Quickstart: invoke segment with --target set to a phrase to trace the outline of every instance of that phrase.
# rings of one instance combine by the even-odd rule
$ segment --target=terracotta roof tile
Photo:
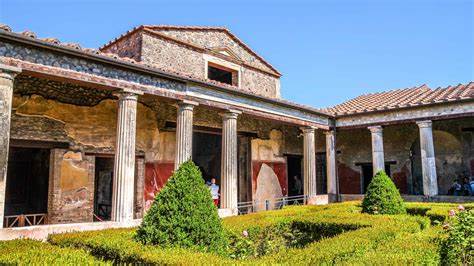
[[[231,85],[208,79],[199,78],[183,72],[178,72],[160,67],[153,64],[146,64],[127,57],[120,57],[119,55],[112,53],[106,53],[94,48],[82,48],[78,43],[63,43],[55,38],[37,38],[35,33],[30,31],[25,31],[21,33],[14,33],[8,25],[0,24],[0,30],[18,35],[18,34],[35,39],[48,44],[55,46],[63,47],[76,50],[79,52],[95,55],[95,56],[111,58],[115,60],[127,63],[137,64],[139,66],[151,68],[156,71],[179,78],[225,89],[232,91],[254,96],[268,101],[284,104],[309,111],[329,116],[333,115],[325,111],[325,110],[308,106],[277,98],[272,98],[251,93],[244,92],[235,86]],[[138,29],[138,27],[131,30],[130,31]]]
[[[436,103],[440,103],[464,100],[470,99],[474,100],[474,81],[467,84],[459,84],[456,86],[449,86],[445,88],[441,88],[431,89],[425,84],[418,87],[415,87],[362,95],[332,107],[324,109],[326,111],[335,115],[342,115],[355,114],[364,112],[388,110],[409,107],[419,106]]]

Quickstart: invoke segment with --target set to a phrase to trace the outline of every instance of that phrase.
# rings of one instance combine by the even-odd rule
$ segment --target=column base
[[[327,194],[323,195],[319,195],[309,196],[308,199],[307,204],[310,205],[327,205],[329,202],[329,198]]]
[[[329,193],[328,196],[328,202],[331,203],[338,202],[338,196],[337,194],[333,194]]]
[[[237,209],[225,208],[221,208],[219,209],[218,210],[218,214],[220,218],[231,217],[229,216],[234,216],[238,215],[238,213]]]

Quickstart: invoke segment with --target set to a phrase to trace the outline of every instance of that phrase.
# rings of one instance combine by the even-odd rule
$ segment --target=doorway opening
[[[200,132],[193,132],[193,151],[192,158],[194,162],[200,169],[203,177],[206,182],[210,182],[211,178],[215,178],[218,185],[220,185],[221,177],[221,144],[222,140],[221,135],[217,134]]]
[[[94,221],[111,221],[112,201],[113,174],[114,166],[114,157],[96,157],[95,162],[94,203]]]
[[[302,173],[302,158],[304,158],[300,155],[287,155],[287,166],[288,176],[288,196],[300,196],[304,194],[304,185]]]
[[[251,168],[251,139],[249,136],[239,135],[238,138],[238,202],[248,202],[252,201],[252,191]]]
[[[318,195],[322,195],[327,194],[327,184],[326,157],[326,153],[324,152],[322,153],[317,153],[316,156],[316,179],[317,187],[316,191]]]
[[[49,172],[50,154],[50,150],[43,148],[33,148],[11,147],[9,153],[5,197],[5,205],[4,209],[5,219],[5,227],[14,227],[45,224],[46,222],[48,199]]]

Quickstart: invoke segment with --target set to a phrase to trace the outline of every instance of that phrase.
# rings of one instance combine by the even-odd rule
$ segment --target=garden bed
[[[276,264],[347,264],[384,264],[392,262],[399,264],[439,264],[440,260],[438,239],[444,235],[440,224],[446,218],[449,210],[457,207],[457,204],[407,203],[409,215],[373,215],[361,214],[357,201],[320,206],[300,206],[223,219],[224,227],[231,240],[231,244],[226,256],[177,248],[161,248],[157,246],[145,246],[133,240],[135,229],[115,229],[54,235],[50,237],[48,244],[27,240],[0,242],[0,262],[31,262],[53,264],[77,263],[75,264],[96,263],[139,263],[162,264]],[[466,204],[466,208],[473,208],[474,204]],[[28,253],[32,245],[33,253]]]

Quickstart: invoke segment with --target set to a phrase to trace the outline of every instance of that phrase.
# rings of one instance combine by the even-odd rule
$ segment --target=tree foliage
[[[174,247],[195,248],[202,251],[221,252],[225,249],[227,242],[223,227],[216,208],[213,203],[210,192],[205,184],[199,169],[191,160],[182,164],[173,174],[161,191],[157,195],[151,207],[143,219],[142,223],[137,232],[135,239],[145,244],[159,245],[165,247]]]
[[[362,203],[362,212],[366,213],[375,214],[402,214],[406,213],[406,209],[402,198],[398,190],[393,182],[387,175],[384,171],[379,171],[374,177],[368,187],[364,199]]]

